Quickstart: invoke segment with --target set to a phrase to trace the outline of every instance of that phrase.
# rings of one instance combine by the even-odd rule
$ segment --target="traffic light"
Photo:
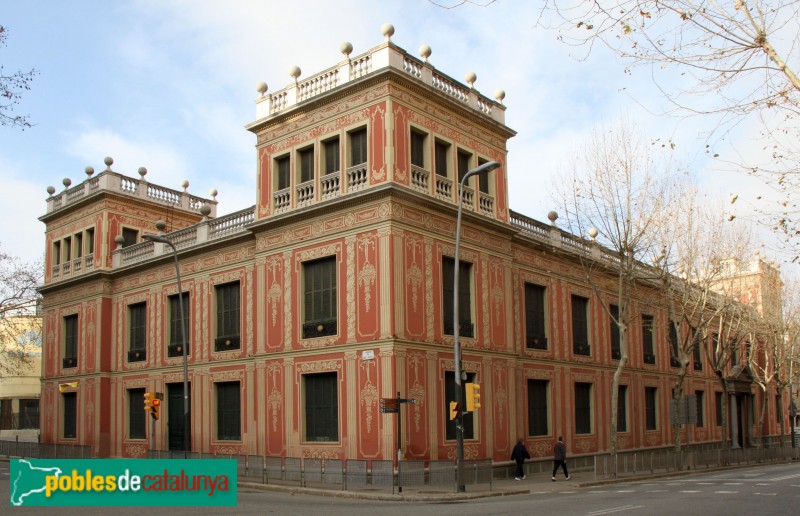
[[[458,402],[452,401],[449,404],[449,410],[450,420],[454,420],[457,419],[460,412],[460,405]]]
[[[152,414],[153,408],[153,403],[155,400],[155,392],[146,392],[144,395],[144,410]]]
[[[161,399],[155,397],[151,402],[151,417],[156,420],[158,420],[160,416],[160,411]],[[154,395],[157,393],[153,393]]]
[[[480,397],[480,384],[474,383],[466,383],[466,400],[467,412],[472,412],[476,409],[481,408]]]

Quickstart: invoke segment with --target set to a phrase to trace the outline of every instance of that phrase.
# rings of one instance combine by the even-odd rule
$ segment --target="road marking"
[[[796,474],[792,475],[787,475],[787,476],[772,478],[768,480],[772,481],[778,481],[791,479],[800,477],[800,474]]]
[[[634,490],[618,490],[617,493],[632,493],[637,492]]]
[[[758,483],[755,485],[760,486],[769,486],[772,484],[766,483]]]
[[[726,482],[722,484],[725,485],[742,485],[742,483],[740,482]]]
[[[648,493],[655,493],[664,492],[668,492],[668,490],[657,489],[655,490],[651,490],[645,491]]]
[[[775,496],[778,494],[776,493],[762,493],[756,492],[755,495],[770,496]]]
[[[716,491],[713,493],[718,494],[738,494],[738,491]]]
[[[607,493],[610,491],[606,490],[595,490],[591,491],[588,492],[592,493]]]
[[[629,506],[624,506],[606,509],[596,511],[588,512],[587,515],[590,516],[594,516],[608,514],[630,510],[645,507],[641,505],[637,506],[627,505]]]
[[[702,491],[696,490],[682,490],[679,492],[684,493],[699,493]]]

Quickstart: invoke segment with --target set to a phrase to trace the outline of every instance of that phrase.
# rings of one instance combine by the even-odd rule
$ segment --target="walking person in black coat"
[[[570,476],[567,469],[566,460],[567,450],[566,452],[566,447],[562,440],[562,436],[558,436],[558,441],[555,446],[554,451],[554,465],[552,475],[552,481],[556,481],[555,475],[560,465],[563,469],[566,480],[570,480]]]
[[[524,460],[532,458],[524,444],[523,439],[520,438],[512,451],[511,459],[516,461],[516,467],[515,480],[521,480],[526,478],[523,468]]]

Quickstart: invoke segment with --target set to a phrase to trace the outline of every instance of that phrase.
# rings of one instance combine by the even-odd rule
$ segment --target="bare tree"
[[[0,65],[0,125],[15,127],[19,127],[23,129],[31,127],[28,115],[13,114],[14,106],[18,104],[24,92],[30,90],[30,85],[33,79],[38,72],[34,69],[24,72],[20,70],[9,75],[5,74],[2,65]],[[7,30],[4,26],[0,25],[0,47],[5,46],[5,42],[8,34]]]
[[[41,352],[36,346],[41,343],[41,322],[36,316],[40,297],[36,289],[41,282],[43,269],[41,263],[29,264],[0,250],[0,355],[0,376],[15,374],[28,365],[33,353]]]
[[[591,257],[582,259],[585,277],[613,324],[619,328],[619,356],[611,390],[610,444],[614,474],[616,474],[618,391],[621,377],[628,360],[628,337],[634,299],[634,291],[640,283],[651,279],[648,268],[642,266],[641,260],[649,260],[660,246],[659,239],[662,232],[658,226],[666,219],[665,212],[670,209],[680,181],[670,158],[669,150],[650,145],[638,137],[639,131],[622,122],[615,127],[595,129],[591,139],[575,160],[567,177],[561,177],[558,200],[569,230],[575,235],[589,235],[599,243]],[[614,300],[615,310],[601,301],[607,297]]]

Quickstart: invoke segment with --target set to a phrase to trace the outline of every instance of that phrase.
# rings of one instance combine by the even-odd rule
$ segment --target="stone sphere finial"
[[[469,85],[472,90],[474,84],[477,80],[477,76],[474,72],[470,71],[465,74],[465,80],[468,85],[469,83]]]
[[[257,83],[256,88],[257,90],[260,94],[262,97],[268,90],[268,86],[266,82],[261,81]]]
[[[87,166],[85,169],[85,174],[88,176],[86,177],[91,177],[94,173],[94,168],[90,166]]]
[[[51,186],[48,186],[46,190],[49,195],[52,196],[55,192],[56,191],[55,187]]]
[[[390,41],[391,36],[395,33],[395,29],[393,25],[389,23],[384,23],[381,27],[381,32],[383,36],[387,39],[385,40]]]
[[[497,101],[502,104],[506,94],[504,90],[502,89],[497,89],[494,94]]]
[[[181,182],[181,186],[184,190],[184,192],[186,192],[190,184],[188,180],[184,180]]]
[[[591,228],[590,228],[588,232],[591,239],[594,240],[595,240],[599,232],[597,228],[593,227]]]
[[[156,229],[160,232],[162,232],[165,230],[166,226],[166,222],[163,220],[157,220],[155,224]]]
[[[138,172],[138,173],[143,180],[148,171],[147,170],[145,167],[139,167]]]
[[[104,160],[104,162],[107,168],[106,169],[107,171],[111,171],[111,166],[114,162],[113,158],[111,157],[105,157]]]
[[[199,211],[203,216],[204,218],[208,218],[208,217],[211,212],[211,208],[208,204],[204,203],[200,206]]]
[[[423,59],[424,63],[428,61],[428,59],[432,53],[432,50],[430,46],[426,44],[424,44],[420,46],[419,50],[419,54]]]
[[[558,219],[558,215],[556,211],[550,211],[549,213],[548,211],[547,217],[550,221],[551,223],[555,225],[556,220]]]
[[[349,42],[344,42],[340,44],[340,52],[344,55],[349,58],[349,56],[353,50],[353,45]]]
[[[296,66],[292,66],[289,71],[289,75],[296,81],[301,74],[301,70],[300,67]]]
[[[63,186],[68,189],[72,182],[71,179],[67,178],[64,178],[62,181]]]
[[[216,200],[216,196],[218,195],[218,191],[216,188],[212,188],[209,192],[209,196],[210,194],[212,198],[214,200]]]
[[[122,246],[124,243],[124,237],[121,235],[117,235],[114,240],[115,242],[118,246]]]

